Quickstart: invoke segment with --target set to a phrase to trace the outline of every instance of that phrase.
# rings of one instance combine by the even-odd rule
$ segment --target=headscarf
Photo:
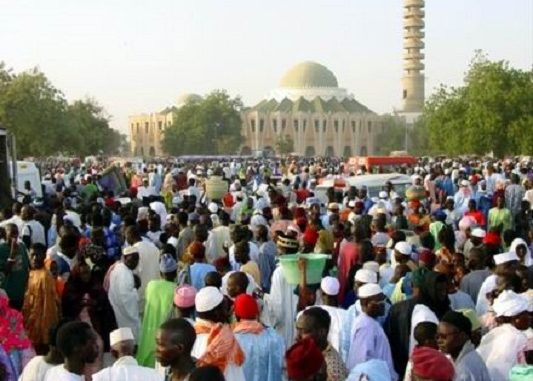
[[[532,258],[530,249],[525,241],[521,238],[515,238],[512,242],[509,250],[510,252],[514,252],[516,255],[516,250],[518,246],[523,245],[525,246],[526,250],[526,254],[523,260],[522,264],[527,267],[529,267],[533,265],[533,258]]]

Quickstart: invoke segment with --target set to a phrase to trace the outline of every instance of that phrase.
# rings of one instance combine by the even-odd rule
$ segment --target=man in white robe
[[[246,358],[228,323],[228,309],[223,295],[218,288],[210,286],[202,288],[196,295],[195,302],[197,317],[194,326],[197,335],[191,352],[191,356],[197,359],[197,365],[216,365],[224,374],[226,380],[237,381],[245,381],[244,374],[242,366]]]
[[[108,294],[109,300],[114,312],[118,327],[128,327],[132,330],[134,337],[138,337],[140,326],[139,304],[138,300],[139,298],[135,283],[133,271],[137,266],[139,262],[139,255],[135,247],[128,247],[123,250],[122,261],[115,265],[110,275],[110,282]]]
[[[270,293],[264,295],[264,301],[265,305],[261,319],[265,324],[274,327],[284,340],[285,348],[289,348],[294,343],[296,317],[297,313],[298,296],[295,292],[295,286],[288,283],[285,278],[280,264],[278,264],[272,275],[272,279]],[[277,242],[278,252],[287,254],[294,253],[298,250],[298,241],[287,237],[279,237]]]
[[[126,238],[127,242],[130,246],[134,247],[139,256],[139,262],[135,272],[139,277],[141,281],[140,289],[138,289],[139,301],[139,311],[144,312],[145,292],[146,287],[151,280],[160,279],[159,261],[160,257],[159,249],[151,241],[143,240],[138,230],[135,226],[130,226],[126,231]]]
[[[120,328],[110,333],[110,339],[111,353],[116,360],[112,366],[103,369],[92,376],[92,381],[112,381],[116,380],[127,381],[163,381],[164,377],[153,369],[139,366],[134,356],[135,342],[133,334],[130,328]]]
[[[524,363],[524,353],[527,347],[527,337],[525,332],[529,327],[528,301],[524,296],[517,294],[510,290],[504,290],[493,303],[493,308],[497,318],[503,323],[483,336],[477,351],[484,361],[493,380],[506,380],[512,367],[520,363]]]
[[[347,318],[347,311],[339,307],[338,308],[337,300],[340,288],[340,284],[337,278],[328,276],[323,278],[321,282],[321,304],[318,306],[327,311],[331,318],[331,322],[328,337],[328,341],[334,349],[335,348],[340,354],[341,340],[341,335],[343,324]]]
[[[376,318],[385,313],[385,297],[379,285],[372,283],[361,286],[358,290],[358,294],[361,301],[362,312],[358,315],[354,322],[353,336],[352,336],[346,364],[349,371],[357,365],[372,359],[379,359],[385,361],[388,365],[390,373],[390,377],[392,381],[399,380],[394,368],[389,340]]]

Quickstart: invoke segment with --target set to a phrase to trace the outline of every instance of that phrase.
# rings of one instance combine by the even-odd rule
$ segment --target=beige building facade
[[[374,137],[384,129],[382,118],[360,103],[344,89],[339,87],[337,79],[333,73],[323,65],[313,62],[303,62],[290,69],[280,81],[280,87],[274,90],[261,102],[244,112],[242,133],[245,141],[241,152],[247,153],[257,150],[270,150],[275,151],[278,141],[288,136],[294,143],[294,152],[306,156],[340,156],[365,155],[374,153]]]
[[[188,102],[201,99],[200,95],[194,94],[184,94],[177,99],[176,106],[167,108],[159,112],[146,114],[140,114],[129,116],[128,121],[130,137],[130,147],[132,156],[152,157],[165,155],[161,147],[161,142],[163,138],[163,133],[166,128],[173,124],[175,111],[184,104]]]

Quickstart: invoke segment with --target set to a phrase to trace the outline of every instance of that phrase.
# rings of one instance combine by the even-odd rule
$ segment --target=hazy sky
[[[313,60],[325,65],[335,73],[341,87],[345,87],[361,102],[377,112],[389,112],[401,106],[402,0],[153,0],[149,1],[117,0],[0,0],[0,59],[17,72],[37,65],[70,100],[88,96],[96,98],[112,116],[112,127],[127,131],[127,115],[155,111],[172,104],[181,93],[192,92],[203,94],[215,88],[227,89],[231,95],[241,95],[246,105],[253,105],[277,85],[284,72],[299,61]],[[531,69],[533,60],[533,0],[426,0],[426,95],[440,83],[460,84],[475,49],[483,49],[491,59],[506,59],[515,67]]]

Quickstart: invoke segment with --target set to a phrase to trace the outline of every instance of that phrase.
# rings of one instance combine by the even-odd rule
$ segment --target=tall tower
[[[425,0],[403,0],[404,5],[403,26],[404,30],[403,49],[403,75],[402,79],[403,97],[403,113],[421,113],[423,108],[425,96],[424,93],[424,62],[424,54],[422,51],[424,48],[424,32]]]

